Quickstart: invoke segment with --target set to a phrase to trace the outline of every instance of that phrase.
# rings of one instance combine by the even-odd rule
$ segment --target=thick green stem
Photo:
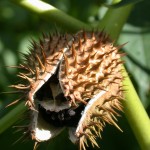
[[[133,5],[128,5],[123,7],[122,7],[114,9],[115,8],[110,8],[107,12],[104,17],[100,22],[99,24],[99,28],[103,29],[110,34],[111,38],[114,39],[118,39],[118,37],[122,29],[122,28],[126,21],[133,7]]]
[[[124,109],[125,114],[128,121],[136,137],[138,142],[141,147],[142,150],[150,150],[150,121],[148,116],[134,88],[131,81],[127,75],[126,71],[124,71],[124,74],[125,78],[123,82],[125,90],[126,90],[125,95],[125,99],[123,103]]]
[[[62,11],[56,8],[51,5],[46,3],[39,0],[11,0],[15,3],[25,8],[26,9],[31,11],[39,15],[48,22],[53,23],[57,25],[60,25],[63,29],[63,27],[68,30],[71,31],[75,31],[83,29],[88,30],[92,29],[90,27],[90,26],[72,17],[68,15]]]
[[[123,80],[125,91],[126,89],[125,96],[126,100],[124,102],[123,101],[125,114],[134,133],[137,139],[139,144],[143,150],[149,150],[150,148],[150,121],[148,116],[131,82],[128,76],[126,76],[126,72],[124,69],[124,73],[126,77],[124,81]],[[24,7],[29,10],[38,14],[43,18],[51,22],[53,22],[65,27],[73,31],[76,31],[80,29],[89,29],[91,28],[87,25],[71,17],[59,10],[50,5],[43,2],[37,0],[13,0],[15,3]],[[100,28],[104,28],[111,36],[113,39],[117,39],[122,28],[127,18],[131,11],[133,6],[129,5],[127,6],[115,9],[109,9],[104,18],[100,23],[99,26]],[[9,119],[11,118],[10,124],[6,126],[8,127],[15,121],[11,119],[16,117],[14,116],[16,115],[12,116],[8,114],[0,123],[0,128],[1,128],[3,124],[5,127],[5,118]],[[18,109],[14,110],[14,114],[22,113],[23,107],[22,105],[17,107]],[[34,4],[34,1],[38,2]],[[40,6],[37,4],[41,4]],[[1,132],[4,131],[3,129]],[[9,123],[8,120],[7,123]]]

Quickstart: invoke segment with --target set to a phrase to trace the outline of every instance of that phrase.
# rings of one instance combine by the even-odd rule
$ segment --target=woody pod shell
[[[37,141],[41,142],[49,140],[60,133],[66,126],[69,130],[69,138],[74,143],[79,143],[81,149],[85,150],[89,140],[93,146],[98,146],[96,140],[97,136],[101,137],[101,133],[106,123],[113,125],[120,129],[116,122],[117,121],[116,116],[119,116],[118,110],[122,110],[121,101],[123,96],[122,91],[122,82],[123,78],[121,72],[122,61],[120,59],[123,54],[118,51],[121,46],[115,47],[107,35],[103,32],[89,32],[81,31],[73,35],[66,34],[62,35],[61,34],[43,35],[43,38],[37,43],[33,41],[28,54],[24,54],[24,62],[16,67],[20,69],[18,76],[23,80],[18,85],[12,85],[12,87],[17,89],[22,95],[21,99],[25,99],[30,112],[31,120],[28,129],[32,138]]]

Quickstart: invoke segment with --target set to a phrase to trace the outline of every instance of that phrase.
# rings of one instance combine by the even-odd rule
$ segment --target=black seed
[[[46,111],[40,104],[39,107],[39,114],[40,112],[45,121],[52,125],[56,126],[57,127],[64,127],[62,126],[71,127],[76,127],[81,117],[81,113],[84,109],[85,105],[84,107],[84,104],[81,104],[80,106],[75,109],[65,109],[61,111],[57,112],[51,111]]]

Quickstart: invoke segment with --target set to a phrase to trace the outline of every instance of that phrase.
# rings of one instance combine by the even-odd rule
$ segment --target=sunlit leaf
[[[105,4],[107,3],[103,4],[107,7],[112,8],[116,8],[120,7],[131,4],[135,3],[133,4],[140,2],[144,0],[122,0],[118,2],[113,4]]]
[[[130,78],[134,78],[137,84],[137,91],[139,94],[142,100],[144,105],[146,106],[150,103],[149,102],[147,99],[147,95],[149,91],[150,83],[150,66],[149,62],[150,58],[150,50],[149,46],[150,32],[145,29],[129,25],[130,24],[127,24],[124,29],[122,34],[121,34],[119,42],[120,40],[121,44],[124,40],[124,42],[128,42],[124,48],[124,49],[127,54],[126,61],[126,65],[130,73],[128,74],[132,77]]]

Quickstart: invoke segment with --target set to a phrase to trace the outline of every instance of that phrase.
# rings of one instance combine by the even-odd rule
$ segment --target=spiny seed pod
[[[68,127],[69,131],[69,137],[72,142],[75,143],[79,142],[80,148],[85,150],[89,140],[93,146],[98,146],[96,139],[97,136],[101,137],[101,132],[106,123],[113,125],[120,129],[115,121],[117,120],[115,116],[119,116],[117,110],[122,110],[121,101],[123,96],[122,91],[122,82],[123,78],[121,74],[121,66],[123,62],[120,59],[123,54],[119,53],[119,47],[115,47],[107,35],[103,32],[89,32],[81,31],[74,35],[60,35],[56,34],[47,36],[45,34],[39,43],[33,42],[29,54],[25,55],[24,54],[25,62],[19,66],[18,66],[22,71],[17,75],[25,81],[17,85],[13,85],[13,87],[24,93],[23,99],[26,99],[26,103],[31,112],[31,121],[29,125],[29,130],[32,138],[38,142],[46,141],[51,139],[62,131],[64,127]]]

